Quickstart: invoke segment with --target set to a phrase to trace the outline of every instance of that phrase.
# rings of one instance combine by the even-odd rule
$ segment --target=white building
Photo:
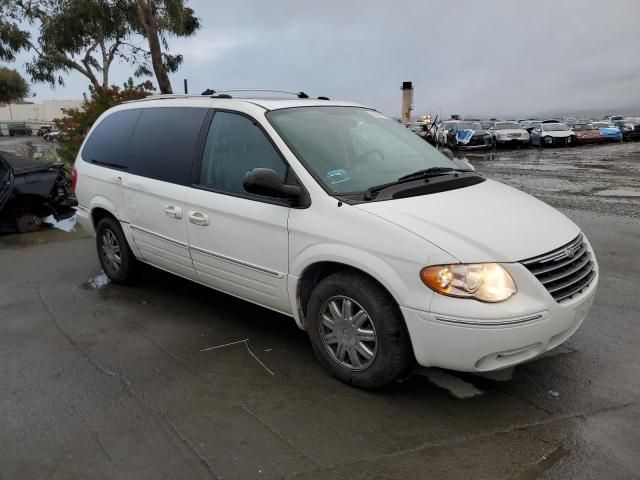
[[[48,100],[41,103],[25,104],[12,104],[0,106],[0,122],[52,122],[55,118],[59,118],[63,116],[62,109],[81,107],[83,100]]]

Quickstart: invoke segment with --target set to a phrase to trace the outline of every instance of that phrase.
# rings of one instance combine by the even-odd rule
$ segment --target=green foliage
[[[153,93],[153,87],[150,80],[138,85],[134,85],[133,81],[130,77],[122,88],[115,86],[105,89],[95,89],[90,86],[90,95],[86,97],[81,108],[63,109],[64,117],[55,121],[56,127],[62,132],[58,138],[57,152],[60,158],[67,166],[71,166],[74,162],[81,145],[86,135],[99,116],[110,108],[127,101],[143,98]]]
[[[140,20],[137,0],[0,0],[0,60],[14,61],[18,52],[28,52],[33,55],[25,67],[33,82],[43,82],[51,85],[64,84],[64,76],[75,70],[89,79],[94,89],[109,88],[109,70],[113,62],[117,60],[136,67],[136,75],[148,75],[151,71],[150,65],[151,53],[149,49],[140,47],[136,40],[147,34]],[[167,71],[175,72],[182,62],[182,55],[168,53],[167,36],[191,36],[199,27],[199,21],[193,10],[185,6],[186,0],[147,0],[152,4],[157,23],[157,29],[165,50],[161,57]]]
[[[27,83],[17,71],[4,67],[0,67],[0,103],[8,103],[21,100],[29,94],[29,87]]]

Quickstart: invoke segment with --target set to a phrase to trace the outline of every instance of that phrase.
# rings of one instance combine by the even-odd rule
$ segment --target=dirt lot
[[[630,142],[571,148],[544,149],[532,148],[516,150],[496,150],[486,153],[472,153],[456,152],[457,156],[467,159],[480,171],[492,178],[526,191],[558,208],[583,210],[598,214],[612,214],[638,218],[640,210],[640,142]]]
[[[530,192],[562,210],[580,225],[593,243],[601,268],[601,285],[592,312],[581,329],[563,346],[531,363],[482,377],[424,368],[407,380],[375,394],[350,388],[328,377],[315,360],[306,336],[290,319],[151,269],[140,286],[126,288],[107,283],[100,271],[93,241],[77,230],[69,233],[53,229],[30,235],[0,237],[0,479],[42,478],[143,479],[401,478],[620,479],[640,478],[640,325],[638,321],[640,272],[640,142],[628,144],[541,151],[534,149],[465,155],[480,172]],[[202,349],[247,340],[208,352]]]

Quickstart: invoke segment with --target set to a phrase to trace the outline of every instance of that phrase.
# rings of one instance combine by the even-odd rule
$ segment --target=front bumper
[[[497,145],[529,145],[530,141],[529,137],[520,137],[508,138],[510,137],[505,138],[495,137],[495,141]]]
[[[492,138],[488,134],[483,136],[473,136],[468,143],[464,143],[456,140],[455,143],[455,148],[464,150],[483,149],[488,149],[492,148],[493,144]]]
[[[605,138],[601,136],[599,137],[576,137],[575,142],[580,145],[587,144],[601,143],[603,142]]]
[[[593,303],[599,278],[598,272],[591,284],[579,295],[569,301],[558,303],[548,294],[544,301],[528,302],[529,292],[518,292],[513,299],[522,294],[523,303],[528,303],[536,308],[528,312],[521,309],[507,308],[505,301],[504,313],[518,311],[518,315],[506,316],[497,315],[492,318],[475,318],[469,315],[473,310],[475,300],[456,299],[466,307],[465,316],[456,316],[401,307],[410,336],[418,364],[461,371],[476,372],[497,370],[518,364],[534,358],[560,345],[576,332],[586,317]],[[476,301],[476,307],[492,309],[496,312],[501,312],[501,304],[480,304]]]
[[[549,137],[544,137],[540,139],[541,144],[545,147],[558,147],[571,146],[577,143],[573,136],[565,137],[553,137],[547,136]],[[549,143],[545,138],[550,138],[551,140]]]

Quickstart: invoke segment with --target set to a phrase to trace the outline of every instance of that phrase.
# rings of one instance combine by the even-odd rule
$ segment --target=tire
[[[41,224],[40,218],[36,215],[32,213],[25,212],[20,214],[16,219],[16,228],[18,232],[23,233],[32,233],[38,231]]]
[[[105,217],[99,221],[96,231],[96,244],[99,260],[103,270],[110,280],[119,284],[131,284],[135,279],[140,264],[133,254],[129,247],[121,227],[117,221],[111,217]]]
[[[379,388],[407,374],[415,362],[410,339],[400,311],[394,301],[384,289],[370,278],[354,272],[340,272],[323,279],[314,289],[310,297],[308,308],[308,332],[315,353],[323,367],[333,376],[345,383],[364,389],[374,389]],[[347,301],[351,302],[351,318],[354,324],[339,317],[350,309],[344,305]]]

